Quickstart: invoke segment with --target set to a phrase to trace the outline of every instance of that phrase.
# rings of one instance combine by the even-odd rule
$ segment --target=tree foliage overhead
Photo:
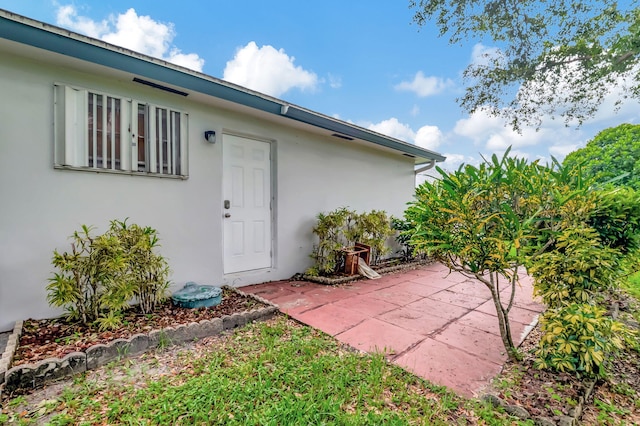
[[[586,0],[410,0],[410,7],[415,9],[414,21],[421,26],[433,22],[439,29],[441,36],[448,36],[450,44],[458,44],[465,40],[490,41],[499,49],[485,55],[466,69],[463,75],[468,83],[464,97],[457,100],[468,113],[482,110],[507,119],[516,130],[523,125],[540,126],[543,115],[563,118],[566,124],[581,123],[595,113],[606,96],[615,91],[618,103],[627,98],[640,98],[640,69],[637,65],[640,54],[640,11],[637,0],[617,2]]]
[[[597,134],[586,146],[569,154],[562,163],[569,168],[581,165],[584,177],[593,178],[596,183],[604,183],[618,177],[622,178],[612,183],[618,186],[628,186],[636,190],[640,190],[640,125],[624,124],[615,127],[606,129]]]

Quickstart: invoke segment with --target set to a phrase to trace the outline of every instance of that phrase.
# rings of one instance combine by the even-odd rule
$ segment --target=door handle
[[[227,218],[231,217],[231,214],[230,213],[226,213],[225,212],[224,217]]]

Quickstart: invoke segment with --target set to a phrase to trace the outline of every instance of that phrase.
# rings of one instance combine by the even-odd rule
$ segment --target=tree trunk
[[[490,274],[490,281],[482,280],[489,289],[495,306],[498,319],[501,338],[508,355],[511,360],[515,360],[516,349],[513,343],[508,316],[508,314],[502,306],[500,299],[500,296],[497,277],[495,279],[493,274]]]

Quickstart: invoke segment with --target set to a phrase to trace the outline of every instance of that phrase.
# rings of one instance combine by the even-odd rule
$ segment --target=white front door
[[[271,174],[270,143],[224,134],[223,139],[223,202],[224,240],[224,274],[272,267],[271,251]]]

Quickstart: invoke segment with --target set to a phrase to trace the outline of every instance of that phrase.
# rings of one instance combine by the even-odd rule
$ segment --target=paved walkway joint
[[[301,322],[318,329],[355,348],[367,352],[384,352],[388,360],[434,383],[446,386],[463,396],[473,397],[498,374],[507,358],[500,336],[495,308],[488,289],[481,283],[457,273],[452,273],[443,265],[435,263],[413,270],[387,275],[377,280],[363,280],[336,287],[301,281],[281,281],[243,287],[242,291],[258,295],[278,305],[281,311]],[[524,274],[516,291],[514,305],[510,313],[511,326],[514,343],[519,344],[530,330],[544,306],[533,298],[532,279]]]

